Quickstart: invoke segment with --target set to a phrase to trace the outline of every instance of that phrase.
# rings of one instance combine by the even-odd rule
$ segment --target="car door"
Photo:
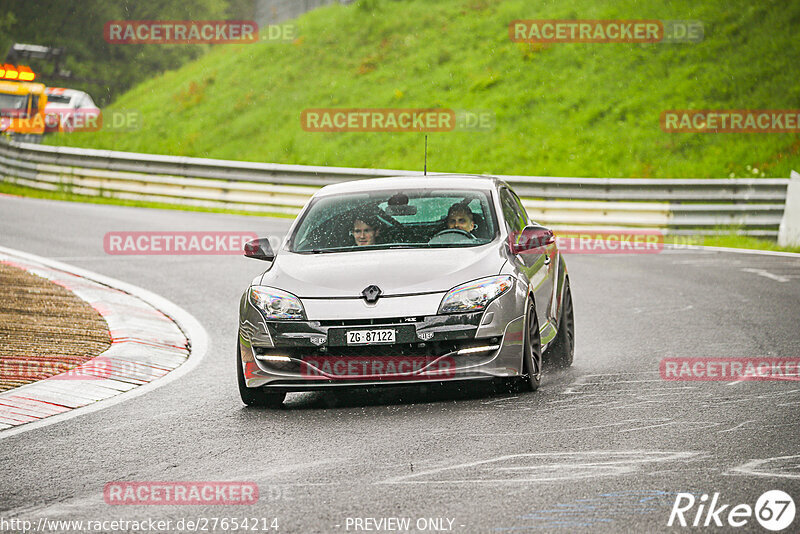
[[[553,329],[550,319],[550,313],[554,277],[551,267],[553,263],[549,254],[554,246],[550,245],[543,249],[533,249],[513,256],[519,268],[530,281],[535,297],[537,316],[544,343],[548,340]],[[516,194],[506,187],[500,187],[500,198],[504,219],[508,230],[510,242],[518,242],[523,229],[531,223],[525,210]]]

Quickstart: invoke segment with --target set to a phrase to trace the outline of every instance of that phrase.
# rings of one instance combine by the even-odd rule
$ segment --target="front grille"
[[[411,324],[424,321],[426,317],[402,317],[400,318],[373,318],[357,319],[335,320],[323,320],[319,321],[319,326],[324,327],[362,326],[377,325]]]
[[[459,350],[466,343],[460,342],[435,342],[431,343],[417,343],[367,346],[344,346],[328,347],[325,351],[315,350],[309,356],[359,357],[392,357],[403,356],[426,357],[435,357]]]

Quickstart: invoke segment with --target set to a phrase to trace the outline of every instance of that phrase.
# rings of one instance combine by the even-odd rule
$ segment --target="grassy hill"
[[[297,19],[299,38],[292,44],[223,45],[185,66],[142,83],[118,99],[112,108],[136,110],[142,114],[144,128],[134,133],[102,132],[49,137],[48,143],[165,154],[285,163],[407,169],[421,169],[423,138],[420,133],[313,133],[302,130],[299,116],[305,108],[336,107],[416,108],[433,107],[495,111],[497,124],[493,131],[432,133],[429,137],[429,170],[563,176],[664,177],[788,176],[791,168],[800,169],[800,135],[781,133],[663,133],[658,120],[664,109],[800,109],[800,81],[796,72],[800,51],[796,30],[800,22],[800,3],[789,0],[760,2],[624,0],[557,0],[546,2],[523,0],[362,0],[358,5],[322,8]],[[515,19],[622,19],[701,20],[705,27],[705,40],[692,44],[558,44],[534,46],[510,42],[507,23]]]

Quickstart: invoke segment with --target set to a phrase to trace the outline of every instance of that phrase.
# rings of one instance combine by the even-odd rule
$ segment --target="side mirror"
[[[533,251],[536,249],[540,249],[555,242],[555,237],[552,230],[538,225],[526,226],[521,232],[514,233],[509,235],[510,249],[513,254],[519,254]]]
[[[257,238],[259,239],[252,240],[246,243],[244,249],[244,255],[245,257],[268,261],[274,260],[275,254],[272,250],[268,238]]]

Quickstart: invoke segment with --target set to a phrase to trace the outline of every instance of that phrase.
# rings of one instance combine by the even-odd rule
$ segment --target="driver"
[[[357,215],[354,219],[350,233],[354,239],[356,246],[366,246],[376,244],[376,239],[380,234],[380,224],[377,218],[367,215]]]
[[[459,202],[452,205],[449,210],[446,221],[448,229],[458,229],[468,233],[470,233],[476,228],[476,224],[474,222],[474,216],[467,203]]]

